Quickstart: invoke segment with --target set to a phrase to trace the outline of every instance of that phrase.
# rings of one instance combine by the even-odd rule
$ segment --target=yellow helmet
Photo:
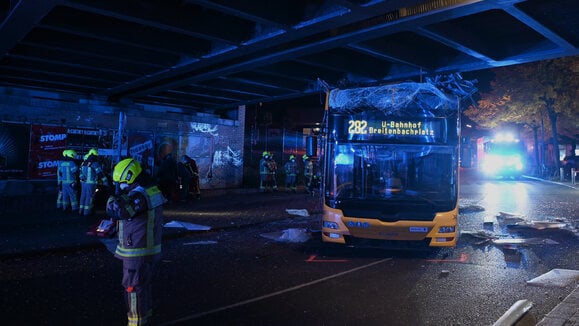
[[[142,168],[139,162],[132,158],[128,158],[121,161],[115,165],[113,173],[113,181],[115,182],[122,183],[133,184],[138,176],[142,173]]]
[[[83,156],[84,160],[88,159],[91,155],[98,156],[98,150],[95,148],[91,148],[88,153]]]
[[[295,158],[295,156],[294,155],[290,155],[289,158],[289,160],[294,160]]]
[[[305,154],[302,156],[302,158],[304,161],[310,158]]]
[[[265,151],[262,153],[262,157],[264,157],[269,156],[269,152]]]
[[[62,154],[65,157],[74,158],[76,155],[76,151],[75,151],[71,149],[67,149],[69,150],[64,150]]]

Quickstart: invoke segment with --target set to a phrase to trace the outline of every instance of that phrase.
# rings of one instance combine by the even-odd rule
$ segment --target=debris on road
[[[503,212],[499,212],[498,216],[497,214],[497,219],[500,224],[512,224],[524,221],[526,220],[526,216],[519,214],[515,214]]]
[[[558,242],[550,239],[542,238],[506,238],[508,239],[502,238],[504,239],[494,239],[493,238],[492,243],[496,245],[523,245],[528,244],[532,245],[539,244],[548,244],[550,245],[559,244]]]
[[[475,238],[483,240],[475,243],[476,245],[480,245],[485,244],[490,242],[494,239],[499,238],[494,233],[487,231],[483,230],[475,231],[466,231],[464,230],[459,233],[462,235],[468,235]]]
[[[211,240],[206,240],[208,241],[200,241],[188,242],[182,244],[184,245],[207,245],[216,244],[219,242]]]
[[[302,216],[302,217],[306,217],[310,216],[307,210],[305,209],[286,209],[286,212],[291,215]]]
[[[525,314],[528,311],[532,308],[533,304],[531,301],[525,299],[523,300],[519,300],[508,309],[492,326],[510,326],[515,325],[517,321],[521,319]]]
[[[200,230],[204,231],[209,230],[212,228],[209,226],[200,225],[187,222],[173,220],[164,224],[163,226],[169,228],[184,228],[188,230]]]
[[[559,269],[552,269],[552,270],[533,279],[526,282],[529,285],[535,286],[550,287],[564,287],[574,282],[579,282],[579,270]]]
[[[485,208],[479,205],[468,205],[464,206],[460,206],[459,209],[459,213],[462,214],[466,214],[478,212],[485,211]]]
[[[463,230],[465,231],[461,231],[461,235],[468,235],[480,239],[484,240],[476,243],[478,245],[488,243],[492,243],[495,245],[505,246],[520,245],[525,245],[548,244],[550,245],[559,244],[558,242],[550,239],[544,238],[503,238],[491,232],[483,230],[475,231],[467,231]]]
[[[517,265],[521,263],[523,258],[523,253],[518,249],[520,248],[516,245],[506,245],[502,246],[502,251],[504,255],[505,262],[509,265],[513,264],[517,266]]]
[[[551,229],[570,229],[569,225],[566,223],[555,222],[543,221],[526,221],[522,222],[519,222],[512,225],[509,225],[509,227],[520,228],[530,228],[538,230]]]
[[[303,228],[291,228],[282,231],[263,234],[261,236],[268,239],[280,242],[285,242],[302,243],[308,241],[311,237],[307,230]]]
[[[488,216],[488,215],[484,217],[483,224],[485,226],[492,226],[494,224],[494,220],[495,220],[494,216]]]
[[[468,235],[476,238],[485,239],[490,239],[499,238],[494,233],[483,230],[475,231],[471,231],[463,230],[459,233],[462,235]]]

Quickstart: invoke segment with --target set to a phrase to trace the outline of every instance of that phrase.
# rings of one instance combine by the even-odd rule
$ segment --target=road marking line
[[[313,263],[322,262],[347,262],[350,260],[343,260],[345,259],[337,260],[333,260],[315,259],[318,257],[315,255],[310,255],[310,257],[306,260],[304,261],[309,262],[315,262]]]
[[[298,285],[293,287],[268,294],[236,303],[218,308],[188,316],[183,317],[175,320],[163,323],[160,325],[170,325],[194,319],[214,313],[245,305],[290,292],[298,290],[302,288],[326,281],[335,278],[373,266],[387,261],[392,260],[392,258],[387,258],[377,261],[361,266],[342,272],[309,282]]]

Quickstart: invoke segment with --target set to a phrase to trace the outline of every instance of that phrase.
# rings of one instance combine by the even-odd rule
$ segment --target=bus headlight
[[[439,228],[438,233],[454,233],[455,231],[455,227],[453,226],[442,226],[440,227]]]
[[[324,221],[323,222],[323,228],[336,229],[337,231],[338,227],[338,224],[336,222]]]

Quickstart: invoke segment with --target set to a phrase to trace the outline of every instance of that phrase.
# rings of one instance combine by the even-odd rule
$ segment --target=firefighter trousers
[[[79,205],[79,214],[87,216],[93,213],[94,203],[94,194],[97,187],[96,183],[81,182],[81,195]]]
[[[148,325],[152,316],[153,305],[152,298],[152,282],[154,265],[154,261],[147,261],[143,258],[138,258],[134,259],[123,259],[123,277],[122,284],[125,290],[126,297],[128,324],[129,326],[138,325]]]
[[[57,208],[65,210],[72,209],[72,211],[77,211],[79,208],[78,197],[75,189],[72,183],[64,183],[63,181],[61,188],[63,188],[59,192],[57,200]]]

